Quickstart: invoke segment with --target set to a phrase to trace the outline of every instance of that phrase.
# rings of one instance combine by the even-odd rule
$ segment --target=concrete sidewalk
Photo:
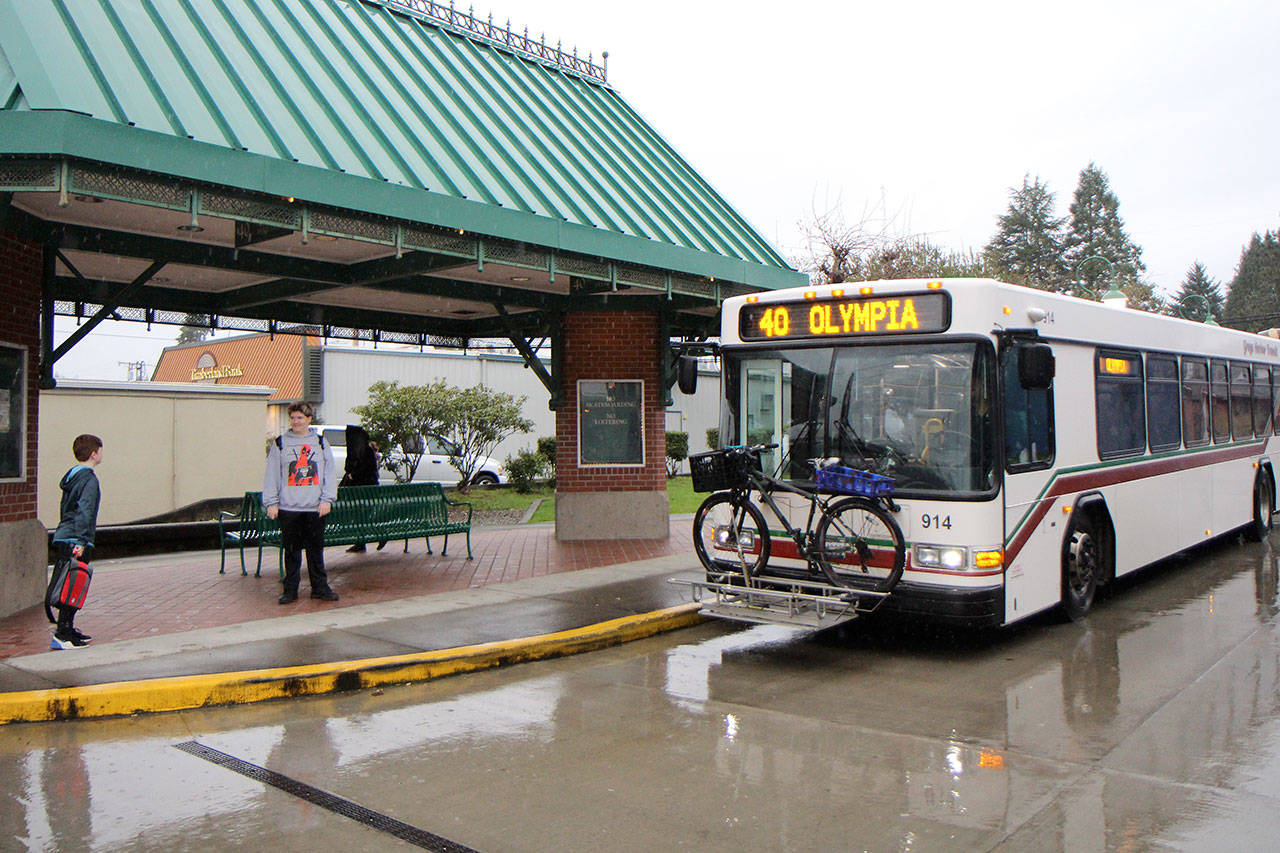
[[[558,544],[550,524],[473,531],[474,561],[465,561],[465,546],[447,555],[427,554],[423,543],[389,544],[385,551],[351,555],[337,547],[325,551],[332,585],[343,597],[337,605],[310,600],[305,583],[297,605],[276,605],[279,588],[274,555],[264,562],[262,578],[240,576],[238,560],[219,576],[217,552],[113,561],[96,566],[89,602],[76,624],[96,639],[87,649],[46,652],[51,630],[40,607],[0,620],[0,683],[0,722],[131,713],[319,692],[410,680],[598,647],[698,621],[694,607],[680,607],[688,592],[665,581],[675,575],[695,576],[697,563],[688,539],[688,519],[673,519],[670,540]]]

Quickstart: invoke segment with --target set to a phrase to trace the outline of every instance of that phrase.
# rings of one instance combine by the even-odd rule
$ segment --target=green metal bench
[[[444,536],[441,556],[447,556],[448,535],[466,533],[468,558],[473,560],[470,542],[470,532],[473,510],[471,503],[450,500],[445,495],[442,487],[435,483],[413,483],[382,486],[357,486],[340,488],[325,525],[325,547],[404,539],[407,553],[409,539],[424,538],[428,553],[432,553],[430,536]],[[222,513],[219,523],[222,557],[221,573],[225,573],[225,552],[230,544],[240,548],[242,575],[247,575],[243,554],[244,545],[258,546],[258,563],[255,577],[260,577],[262,547],[273,547],[279,550],[282,571],[282,549],[278,522],[267,517],[261,503],[261,492],[247,492],[239,513]],[[466,507],[466,518],[452,521],[448,518],[452,507]],[[238,520],[237,530],[229,530],[232,520]]]

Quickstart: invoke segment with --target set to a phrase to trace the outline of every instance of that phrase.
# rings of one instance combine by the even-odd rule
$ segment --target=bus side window
[[[1103,460],[1142,454],[1147,446],[1143,364],[1139,353],[1099,350],[1095,358],[1096,368],[1095,374],[1097,445],[1098,457]]]
[[[1246,439],[1254,437],[1251,391],[1251,370],[1249,365],[1233,362],[1230,366],[1230,385],[1231,429],[1232,438],[1236,440]]]
[[[1253,415],[1255,434],[1260,437],[1264,437],[1271,432],[1271,369],[1265,366],[1253,365]]]
[[[1152,354],[1147,357],[1147,390],[1148,436],[1150,448],[1153,452],[1176,449],[1181,445],[1181,436],[1179,408],[1178,362],[1175,356]]]
[[[1228,378],[1228,368],[1225,362],[1213,361],[1210,366],[1211,415],[1212,434],[1215,443],[1221,443],[1229,441],[1231,436]]]
[[[1202,359],[1193,359],[1184,357],[1182,361],[1182,414],[1184,443],[1188,447],[1204,445],[1209,442],[1209,395],[1207,362]]]
[[[1029,389],[1023,387],[1019,375],[1018,347],[1014,346],[1002,352],[1002,383],[1004,387],[1004,421],[1006,469],[1010,471],[1027,470],[1046,467],[1052,464],[1055,452],[1053,422],[1052,387]]]

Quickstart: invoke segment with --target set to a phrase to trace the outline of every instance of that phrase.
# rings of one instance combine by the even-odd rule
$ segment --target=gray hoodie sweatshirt
[[[305,436],[297,436],[290,430],[284,433],[278,446],[276,441],[270,442],[263,487],[263,503],[266,508],[276,504],[284,511],[315,511],[321,502],[331,503],[335,500],[340,471],[336,470],[332,449],[327,442],[322,442],[315,429],[309,429]]]

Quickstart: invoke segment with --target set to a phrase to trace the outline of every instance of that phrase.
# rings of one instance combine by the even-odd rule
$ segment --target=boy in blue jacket
[[[339,596],[330,588],[324,566],[324,517],[329,513],[337,491],[338,477],[331,448],[311,426],[314,410],[308,402],[300,401],[289,406],[290,429],[270,444],[263,485],[263,503],[268,518],[279,519],[285,572],[283,591],[278,601],[283,605],[297,601],[302,554],[306,552],[311,598],[337,602]]]
[[[103,443],[96,435],[82,434],[75,438],[72,446],[73,454],[78,463],[65,474],[60,483],[62,494],[60,506],[60,521],[53,534],[53,545],[56,559],[63,560],[74,557],[87,564],[91,559],[96,529],[96,522],[100,501],[100,487],[95,471],[102,458]],[[78,610],[58,604],[58,617],[54,637],[50,645],[54,651],[86,646],[91,638],[73,627],[73,621]]]

